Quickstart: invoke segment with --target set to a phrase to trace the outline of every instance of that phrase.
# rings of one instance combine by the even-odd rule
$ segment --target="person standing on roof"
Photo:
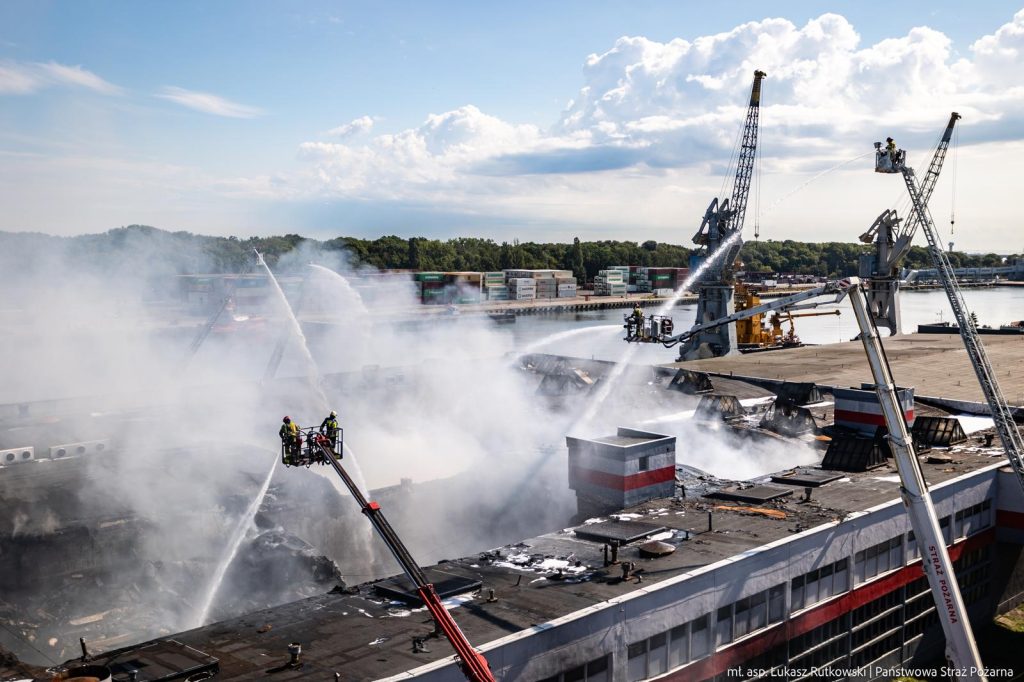
[[[338,438],[340,431],[339,424],[337,418],[337,412],[332,410],[329,415],[324,419],[319,428],[319,432],[327,437],[331,441],[332,449],[336,454],[338,450]]]
[[[288,415],[283,418],[283,423],[279,431],[285,454],[284,463],[288,464],[296,461],[299,449],[300,440],[298,424],[292,421]]]

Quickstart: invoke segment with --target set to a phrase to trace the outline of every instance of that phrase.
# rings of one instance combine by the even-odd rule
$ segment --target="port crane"
[[[731,196],[720,201],[716,196],[707,208],[693,242],[701,247],[703,258],[716,257],[716,263],[708,268],[698,286],[697,321],[709,321],[719,319],[735,312],[733,266],[742,246],[742,232],[754,169],[757,148],[762,78],[766,77],[765,71],[755,70],[741,141]],[[737,342],[735,326],[710,327],[702,333],[690,338],[680,351],[680,359],[692,359],[726,355],[737,352]]]
[[[921,548],[922,566],[934,598],[937,614],[946,640],[946,655],[957,672],[957,679],[967,682],[985,682],[983,667],[938,519],[914,449],[897,393],[897,389],[874,318],[870,312],[861,281],[856,276],[845,280],[829,282],[821,286],[716,320],[697,324],[689,330],[672,336],[672,320],[666,316],[654,316],[636,332],[636,324],[627,320],[627,341],[657,343],[673,346],[715,325],[727,325],[741,319],[773,309],[788,311],[838,303],[848,297],[851,302],[873,378],[874,385],[888,430],[888,439],[900,480],[900,495],[912,528]],[[814,298],[831,296],[832,300],[813,301]]]
[[[911,243],[921,223],[916,210],[904,222],[893,209],[886,209],[859,238],[861,242],[875,245],[874,253],[862,256],[859,265],[859,276],[868,282],[864,293],[869,305],[869,310],[877,325],[886,327],[891,335],[901,333],[901,319],[898,300],[900,265],[911,248]],[[927,206],[936,185],[945,159],[956,122],[962,117],[953,111],[935,150],[928,170],[921,185],[921,202]],[[883,150],[880,142],[876,144],[876,169],[880,172],[898,172],[899,168],[905,167],[905,150],[897,150],[893,153]]]
[[[875,172],[902,175],[913,205],[914,213],[927,239],[927,249],[954,313],[965,348],[986,400],[1003,448],[1020,484],[1024,489],[1024,441],[1002,392],[977,330],[976,324],[968,309],[953,268],[944,250],[927,206],[927,201],[945,159],[945,147],[940,143],[941,154],[937,151],[925,175],[924,181],[919,183],[913,168],[907,165],[902,150],[893,158],[876,142]],[[947,145],[953,122],[961,117],[953,112],[944,139]]]
[[[431,614],[438,628],[450,642],[456,653],[461,671],[470,682],[496,682],[484,656],[475,650],[444,605],[435,589],[386,518],[379,503],[367,499],[340,462],[343,445],[343,430],[339,432],[334,440],[312,428],[300,429],[297,442],[282,443],[282,461],[287,466],[310,466],[314,464],[329,464],[341,479],[359,506],[414,586],[421,600]]]

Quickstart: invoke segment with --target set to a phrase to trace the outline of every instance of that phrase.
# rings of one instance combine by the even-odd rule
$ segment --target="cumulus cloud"
[[[258,108],[237,103],[214,94],[188,90],[183,88],[172,86],[165,86],[155,95],[160,98],[168,100],[194,110],[213,115],[232,118],[254,118],[264,113]]]
[[[348,123],[329,130],[327,134],[334,137],[346,138],[370,131],[374,124],[374,119],[369,116],[363,116],[353,120]]]
[[[9,60],[0,61],[0,94],[17,95],[31,94],[47,88],[62,86],[82,88],[102,94],[113,95],[122,93],[122,89],[78,65],[71,66],[52,62],[20,62]]]
[[[923,26],[867,46],[847,18],[826,13],[800,26],[780,17],[745,23],[720,34],[660,42],[636,35],[619,38],[605,53],[589,55],[583,66],[583,84],[556,121],[548,128],[507,122],[469,105],[429,117],[418,127],[356,140],[354,134],[369,132],[374,120],[367,115],[329,132],[337,140],[303,142],[299,157],[308,164],[311,192],[340,198],[442,202],[448,207],[478,205],[481,194],[494,198],[492,210],[507,208],[497,197],[505,196],[522,211],[592,199],[595,186],[606,192],[610,174],[663,180],[657,192],[678,199],[683,178],[706,177],[728,159],[744,116],[754,69],[767,71],[761,117],[772,143],[765,157],[765,167],[778,171],[815,171],[867,150],[879,135],[895,134],[900,141],[928,145],[938,135],[949,111],[957,109],[972,126],[974,139],[1017,139],[1024,114],[1024,82],[1018,64],[1024,41],[1024,10],[992,34],[976,40],[965,58],[956,58],[949,37]]]

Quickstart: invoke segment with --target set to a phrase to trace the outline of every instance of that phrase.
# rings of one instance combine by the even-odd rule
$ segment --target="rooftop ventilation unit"
[[[679,369],[668,385],[668,389],[679,391],[685,394],[691,395],[709,392],[713,389],[712,382],[707,374],[686,369]]]
[[[33,461],[35,458],[34,451],[34,447],[30,446],[4,450],[0,450],[0,465],[4,466]]]
[[[913,423],[912,434],[915,444],[944,447],[963,442],[968,439],[958,419],[954,417],[918,416]]]
[[[885,465],[889,453],[888,448],[881,439],[846,435],[834,437],[830,443],[821,464],[822,469],[850,472],[863,472]]]
[[[777,396],[777,401],[797,405],[804,405],[822,402],[823,396],[820,390],[814,382],[783,382],[773,389]]]
[[[100,453],[110,450],[110,445],[109,440],[102,440],[86,441],[50,446],[49,451],[50,459],[58,459],[66,457],[81,456]]]
[[[794,436],[815,430],[816,424],[809,409],[783,400],[779,398],[769,407],[760,423],[760,427],[785,436]]]
[[[731,395],[706,395],[701,398],[693,418],[706,421],[720,419],[727,420],[741,417],[745,415],[745,411],[737,398]]]

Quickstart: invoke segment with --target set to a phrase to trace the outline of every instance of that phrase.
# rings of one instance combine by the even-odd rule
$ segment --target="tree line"
[[[580,281],[592,280],[599,270],[615,265],[687,267],[693,248],[653,241],[582,241],[576,238],[572,243],[502,242],[482,238],[462,237],[444,240],[385,236],[375,239],[339,237],[320,242],[294,234],[248,238],[204,236],[185,232],[169,232],[146,226],[134,225],[92,235],[61,237],[32,233],[0,233],[0,260],[18,271],[42,259],[45,254],[59,253],[102,271],[115,263],[129,263],[131,267],[159,269],[163,274],[193,274],[199,272],[243,273],[254,270],[253,249],[259,250],[274,270],[301,265],[301,260],[285,258],[290,254],[342,251],[353,266],[371,266],[378,269],[399,269],[453,271],[490,271],[514,268],[571,270]],[[741,252],[742,271],[804,274],[837,277],[857,274],[860,255],[870,253],[872,246],[859,243],[778,241],[746,241]],[[981,255],[955,252],[948,255],[954,267],[973,267],[1001,265],[1004,257],[993,253]],[[913,247],[905,260],[906,268],[930,268],[930,259],[924,247]]]

